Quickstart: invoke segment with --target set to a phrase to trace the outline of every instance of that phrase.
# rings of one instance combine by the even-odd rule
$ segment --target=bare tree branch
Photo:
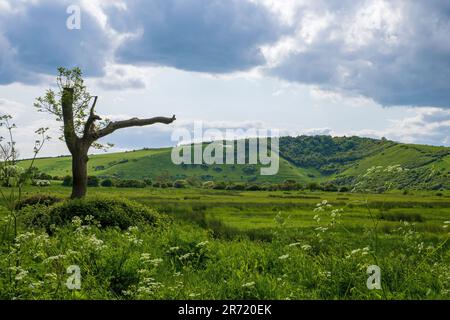
[[[175,114],[171,117],[156,117],[144,119],[134,118],[126,120],[111,122],[104,128],[92,134],[94,140],[101,138],[114,132],[115,130],[130,127],[151,125],[157,123],[169,124],[176,120]]]
[[[101,120],[101,117],[95,114],[95,107],[97,102],[98,96],[94,96],[94,101],[92,106],[91,107],[89,116],[85,124],[84,129],[83,138],[87,139],[91,132],[93,128],[92,128],[96,120]]]

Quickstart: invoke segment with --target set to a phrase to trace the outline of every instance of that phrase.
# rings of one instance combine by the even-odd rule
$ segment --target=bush
[[[165,182],[161,181],[157,181],[153,183],[153,187],[158,188],[167,188],[168,186],[169,185]]]
[[[21,200],[16,206],[16,209],[19,210],[25,207],[26,206],[32,206],[39,205],[50,206],[58,202],[62,201],[62,199],[56,196],[48,194],[38,194],[31,196]]]
[[[38,226],[43,227],[50,231],[52,225],[61,226],[70,224],[74,217],[84,218],[91,215],[103,227],[118,227],[123,230],[141,223],[147,223],[151,225],[156,225],[162,222],[161,218],[157,212],[150,208],[133,201],[113,198],[93,198],[89,199],[79,199],[69,200],[55,204],[46,210],[41,210],[37,207],[29,213],[24,222],[30,226]]]
[[[114,186],[114,181],[111,179],[108,178],[101,181],[101,186],[104,187],[110,187]]]
[[[239,190],[237,191],[243,190],[245,189],[245,185],[243,184],[229,184],[228,186],[227,184],[226,190]]]
[[[258,191],[262,189],[256,184],[252,184],[247,186],[246,186],[245,190],[250,191]]]
[[[42,172],[37,172],[39,173],[34,174],[34,178],[38,180],[51,180],[52,178],[53,177],[47,174]]]
[[[87,186],[92,187],[97,187],[99,186],[99,182],[100,182],[99,178],[95,176],[88,176],[87,179]]]
[[[215,183],[212,181],[207,181],[202,184],[202,188],[209,189],[213,189],[215,187]]]
[[[191,177],[187,177],[186,180],[190,186],[197,187],[201,186],[202,182],[197,176],[189,176]]]
[[[62,185],[65,186],[72,186],[73,182],[72,176],[67,175],[67,177],[66,175],[63,179]]]
[[[175,182],[174,180],[173,187],[178,188],[186,188],[186,187],[188,184],[186,180],[176,180]]]
[[[338,187],[332,183],[325,183],[322,188],[323,191],[330,192],[334,192],[338,191]]]
[[[174,187],[174,183],[173,183],[170,181],[157,181],[153,183],[153,187],[160,188],[169,188]]]
[[[116,185],[117,187],[122,188],[144,188],[146,187],[146,183],[140,180],[135,180],[129,179],[131,180],[119,180]]]
[[[381,187],[377,187],[375,191],[377,193],[381,194],[385,192],[386,190],[387,189],[383,186],[379,186]]]
[[[301,185],[294,180],[289,179],[287,180],[286,180],[281,184],[278,187],[278,189],[283,190],[289,191],[290,190],[300,190],[302,189],[302,185]]]
[[[225,182],[217,182],[213,187],[213,189],[221,190],[225,190],[227,186]]]
[[[315,182],[311,182],[307,184],[306,188],[310,190],[311,191],[320,190],[320,186]]]

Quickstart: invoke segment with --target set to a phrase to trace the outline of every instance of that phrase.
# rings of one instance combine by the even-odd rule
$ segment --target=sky
[[[170,135],[175,128],[192,127],[193,121],[202,121],[205,128],[243,128],[278,129],[282,135],[323,134],[338,136],[356,135],[377,138],[385,137],[400,142],[450,146],[450,1],[393,0],[389,1],[317,0],[114,0],[0,0],[0,114],[11,113],[18,128],[15,132],[18,147],[23,157],[31,156],[35,129],[48,126],[53,138],[44,149],[41,156],[68,154],[67,148],[58,138],[60,125],[49,115],[37,112],[33,106],[34,100],[55,85],[56,67],[61,66],[71,68],[77,66],[83,70],[90,94],[99,96],[96,112],[113,120],[134,117],[169,116],[176,114],[177,120],[169,126],[159,124],[150,127],[125,129],[108,136],[106,141],[116,145],[109,151],[117,151],[174,145]],[[67,20],[73,16],[73,5],[80,10],[79,29],[67,28]]]

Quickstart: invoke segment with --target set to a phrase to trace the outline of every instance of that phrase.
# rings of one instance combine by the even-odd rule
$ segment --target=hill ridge
[[[341,185],[350,185],[356,183],[369,167],[399,165],[407,169],[395,178],[396,188],[436,189],[450,189],[450,148],[416,144],[405,144],[383,139],[377,139],[353,136],[352,137],[308,136],[303,135],[295,137],[280,137],[280,168],[278,174],[273,176],[259,176],[260,165],[232,165],[206,164],[174,165],[170,159],[171,148],[145,148],[138,150],[90,155],[89,174],[104,178],[109,177],[123,179],[154,179],[163,174],[173,180],[182,179],[194,176],[203,181],[214,181],[260,183],[279,183],[289,179],[302,183],[315,182],[322,183],[326,182]],[[34,165],[41,171],[54,176],[70,175],[70,157],[66,156],[37,158]],[[28,159],[20,162],[25,165]]]

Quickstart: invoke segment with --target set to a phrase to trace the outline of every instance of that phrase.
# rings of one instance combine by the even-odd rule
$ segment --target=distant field
[[[379,219],[379,229],[390,230],[401,224],[400,220],[416,222],[416,229],[428,232],[442,232],[442,222],[450,218],[450,191],[446,191],[439,196],[434,192],[419,191],[405,195],[400,192],[394,192],[383,194],[372,194],[366,195],[351,193],[292,191],[243,191],[209,190],[194,188],[179,189],[173,188],[113,188],[98,187],[88,189],[88,197],[103,196],[118,196],[137,201],[154,207],[163,212],[182,218],[191,218],[190,215],[196,215],[208,220],[219,220],[226,225],[242,232],[259,229],[271,229],[274,225],[274,217],[280,212],[289,216],[289,228],[310,228],[315,227],[314,214],[313,210],[319,202],[326,200],[335,208],[343,208],[342,222],[345,227],[362,231],[371,222],[365,203],[365,198],[373,209],[373,213],[377,216],[384,212],[384,218]],[[45,188],[31,187],[26,188],[25,195],[41,192],[58,194],[69,197],[70,188],[57,185]]]

